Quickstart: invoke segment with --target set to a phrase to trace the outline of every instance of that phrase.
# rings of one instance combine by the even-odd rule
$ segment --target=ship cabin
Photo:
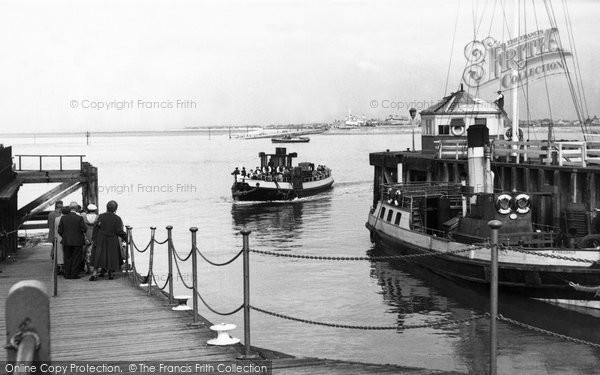
[[[421,112],[422,136],[422,151],[426,153],[455,152],[466,149],[466,142],[467,130],[471,125],[482,124],[487,126],[491,138],[504,138],[505,116],[496,104],[475,97],[464,91],[461,84],[461,89],[445,97],[436,104],[426,109]]]
[[[269,154],[262,152],[259,153],[261,171],[270,171],[270,173],[264,173],[259,176],[251,176],[250,179],[257,179],[265,181],[286,182],[293,183],[295,188],[301,188],[303,182],[312,182],[322,180],[331,177],[331,169],[321,165],[317,166],[313,163],[307,162],[301,162],[294,166],[292,164],[293,159],[297,157],[297,153],[293,152],[288,154],[285,147],[277,147],[274,154]]]

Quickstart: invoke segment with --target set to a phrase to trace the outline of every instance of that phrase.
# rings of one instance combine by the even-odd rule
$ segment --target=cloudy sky
[[[191,126],[258,125],[332,121],[343,117],[349,109],[368,118],[406,115],[409,107],[425,107],[458,87],[465,65],[464,46],[473,39],[473,19],[483,19],[478,37],[488,33],[488,25],[500,24],[503,1],[510,18],[512,9],[509,0],[341,1],[337,0],[301,1],[65,1],[49,2],[41,1],[0,2],[0,44],[2,51],[0,62],[0,117],[2,132],[169,129]],[[600,40],[597,36],[600,17],[600,2],[592,0],[569,0],[569,8],[590,113],[600,115]],[[554,117],[575,117],[566,100],[558,99],[553,110]],[[534,102],[540,107],[537,117],[544,117],[546,99],[535,96]],[[562,21],[563,2],[553,0],[559,26]],[[550,89],[565,93],[566,86],[560,87],[555,76],[550,83]],[[495,87],[479,92],[485,99],[493,99]],[[546,20],[543,6],[538,5],[539,26]],[[496,39],[502,39],[502,31],[494,30]],[[445,91],[449,63],[451,67],[448,86]],[[453,46],[456,15],[459,20]],[[528,30],[533,30],[533,18],[529,18]],[[497,18],[490,18],[493,8]]]

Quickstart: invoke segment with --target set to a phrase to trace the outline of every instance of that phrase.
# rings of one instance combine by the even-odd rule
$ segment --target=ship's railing
[[[422,197],[436,195],[460,195],[462,185],[457,183],[437,182],[429,181],[431,182],[415,182],[387,184],[382,184],[383,195],[387,199],[394,198],[399,195],[414,197]]]
[[[517,163],[524,162],[546,164],[556,163],[560,166],[575,166],[586,167],[588,163],[600,164],[600,142],[564,141],[549,142],[545,140],[514,141],[497,139],[492,141],[492,160],[500,160],[513,161]],[[444,139],[434,141],[436,153],[436,158],[443,159],[454,159],[458,160],[467,158],[467,141],[464,139]]]
[[[440,159],[463,159],[467,157],[467,143],[466,139],[458,139],[450,139],[438,140],[434,141],[434,145],[436,152],[436,157]]]
[[[265,174],[264,173],[259,176],[248,176],[244,177],[240,175],[237,177],[237,181],[242,180],[242,182],[248,181],[283,182],[292,183],[292,178],[289,174],[277,173],[273,174],[269,173]],[[308,176],[302,177],[302,181],[304,182],[319,181],[327,178],[331,176],[331,171],[328,167],[323,170],[319,171],[318,170],[312,171],[312,175]]]
[[[566,141],[559,141],[553,142],[534,140],[516,142],[505,140],[494,140],[492,143],[492,156],[494,160],[503,159],[507,161],[524,162],[546,164],[555,164],[561,166],[574,166],[585,167],[589,164],[600,164],[600,142]]]
[[[530,161],[533,162],[537,161],[543,164],[550,164],[551,160],[551,151],[549,154],[548,149],[552,150],[552,145],[549,148],[548,141],[540,141],[536,140],[524,141],[494,140],[492,143],[492,157],[495,161],[500,158],[505,158],[510,161],[513,156],[517,162],[521,161],[526,162]]]

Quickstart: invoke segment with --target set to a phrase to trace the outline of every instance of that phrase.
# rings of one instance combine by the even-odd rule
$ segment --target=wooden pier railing
[[[20,171],[33,170],[42,171],[50,169],[62,171],[67,170],[72,170],[76,169],[79,170],[83,169],[83,159],[86,155],[14,155],[18,162],[15,167],[16,171]],[[79,163],[78,168],[72,168],[64,169],[64,160],[71,160],[73,159],[79,159]],[[58,160],[58,168],[44,168],[44,162],[49,160]],[[23,163],[23,159],[32,159],[37,160],[36,164],[37,168],[29,167],[26,165],[24,168]]]

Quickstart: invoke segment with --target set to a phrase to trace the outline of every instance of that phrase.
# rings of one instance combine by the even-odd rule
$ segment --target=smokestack
[[[469,183],[474,193],[493,193],[493,176],[489,170],[489,153],[486,154],[485,150],[489,145],[489,130],[486,125],[479,124],[475,124],[468,127],[467,132],[467,145],[468,161]]]

